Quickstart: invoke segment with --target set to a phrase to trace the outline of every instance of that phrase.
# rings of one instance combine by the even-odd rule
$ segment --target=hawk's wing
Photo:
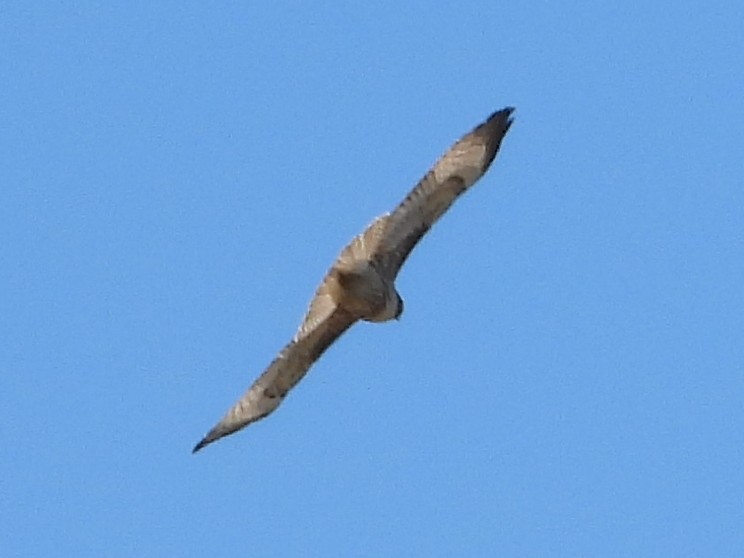
[[[305,316],[292,341],[283,348],[273,362],[223,418],[194,448],[193,452],[266,416],[277,408],[289,390],[301,380],[312,365],[336,339],[342,335],[358,318],[340,308],[333,295],[334,283],[332,276],[336,270],[353,268],[358,262],[366,262],[376,246],[375,240],[381,237],[382,218],[376,220],[361,234],[356,237],[344,248],[318,288]]]
[[[477,181],[487,170],[494,159],[502,141],[512,122],[510,116],[514,108],[508,107],[492,114],[488,119],[458,141],[442,156],[392,213],[382,218],[385,222],[384,232],[375,244],[374,258],[378,268],[388,279],[393,280],[413,248],[423,236],[460,195]]]
[[[290,389],[302,379],[312,365],[338,337],[342,335],[357,319],[336,306],[330,307],[323,291],[328,281],[324,281],[321,285],[300,330],[293,340],[283,348],[273,362],[223,418],[194,448],[194,452],[213,442],[246,426],[268,415],[278,407]]]

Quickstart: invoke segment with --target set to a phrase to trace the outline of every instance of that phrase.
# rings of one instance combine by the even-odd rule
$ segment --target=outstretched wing
[[[378,268],[388,279],[393,280],[410,253],[423,236],[460,195],[476,182],[487,170],[494,159],[502,141],[512,122],[510,116],[514,109],[509,107],[492,114],[488,119],[458,141],[442,156],[392,213],[385,217],[384,233],[376,244],[373,258]]]
[[[333,289],[339,288],[332,278],[335,270],[351,270],[356,265],[367,261],[381,236],[385,218],[378,218],[364,232],[353,239],[341,252],[336,261],[324,278],[314,296],[299,328],[291,342],[287,344],[264,372],[212,430],[193,448],[195,453],[207,445],[248,425],[265,417],[278,407],[290,389],[302,379],[312,365],[338,337],[359,319],[339,306]]]
[[[278,407],[286,395],[304,376],[312,365],[338,337],[342,335],[357,319],[338,307],[329,312],[325,307],[325,303],[321,302],[319,307],[324,315],[316,320],[313,316],[313,306],[319,298],[314,299],[307,317],[296,337],[282,349],[279,354],[266,370],[254,383],[237,403],[233,406],[216,426],[194,447],[193,452],[268,415]],[[319,291],[323,290],[324,281]]]

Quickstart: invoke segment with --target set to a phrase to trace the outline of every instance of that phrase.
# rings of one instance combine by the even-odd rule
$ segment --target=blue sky
[[[566,556],[741,556],[744,551],[744,224],[744,39],[742,2],[403,2],[371,3],[67,3],[6,2],[0,10],[0,340],[0,543],[4,556]],[[449,145],[493,110],[516,105],[516,121],[491,172],[448,213],[413,254],[398,281],[407,309],[400,323],[358,325],[331,349],[274,415],[192,457],[190,449],[259,374],[294,332],[317,285],[341,247],[376,216],[392,208]]]

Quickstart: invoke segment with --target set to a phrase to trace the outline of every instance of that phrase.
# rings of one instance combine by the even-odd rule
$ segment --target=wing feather
[[[313,364],[335,340],[343,334],[357,319],[341,309],[337,309],[302,336],[296,337],[281,350],[279,354],[264,372],[222,419],[193,449],[194,453],[211,443],[248,425],[265,417],[277,408],[287,394],[304,376]]]
[[[496,156],[502,140],[511,125],[513,108],[509,107],[492,114],[488,119],[458,141],[444,154],[399,205],[386,217],[384,234],[377,244],[373,257],[382,273],[391,280],[395,278],[406,259],[418,242],[459,196],[469,188],[486,172]]]

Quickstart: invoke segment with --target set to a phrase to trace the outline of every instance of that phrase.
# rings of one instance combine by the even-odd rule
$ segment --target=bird
[[[513,107],[507,107],[493,113],[448,149],[394,210],[377,218],[342,250],[320,284],[295,335],[245,393],[224,416],[193,448],[192,453],[265,417],[277,409],[289,392],[333,343],[358,321],[381,322],[399,319],[404,309],[404,303],[395,286],[396,277],[414,247],[454,201],[484,175],[491,165],[512,122]]]

